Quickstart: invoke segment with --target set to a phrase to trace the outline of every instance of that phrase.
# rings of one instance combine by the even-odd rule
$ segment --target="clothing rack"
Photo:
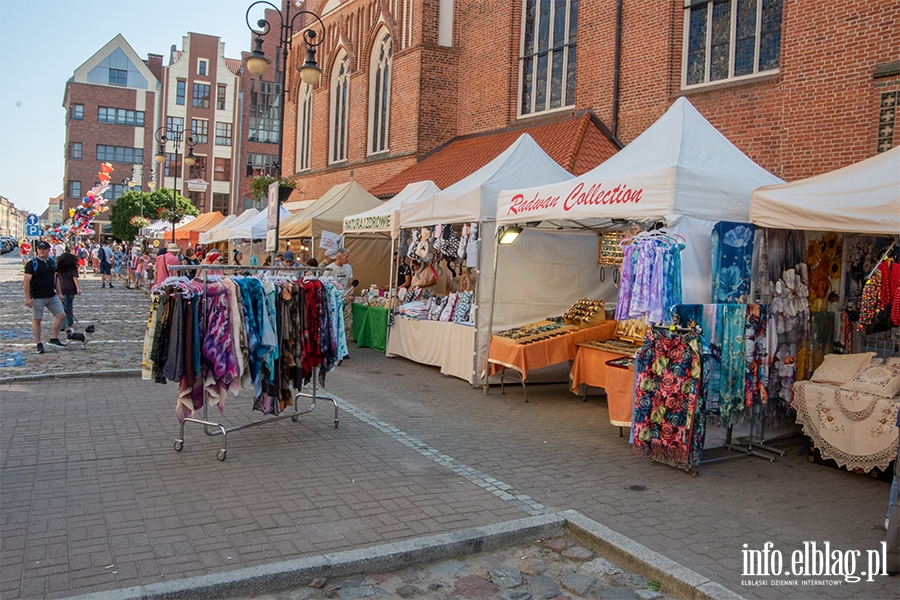
[[[867,275],[864,280],[867,284],[872,276],[882,263],[886,260],[893,250],[897,243],[897,239],[894,239],[890,245],[885,251],[877,262],[874,267]]]
[[[750,434],[745,438],[740,438],[739,443],[733,442],[733,425],[727,426],[725,448],[736,452],[739,454],[718,457],[701,459],[699,465],[752,456],[756,456],[774,462],[777,457],[770,454],[764,454],[757,451],[758,449],[784,456],[784,451],[763,443],[765,432],[765,420],[761,422],[762,431],[759,438],[755,438],[756,417],[750,423]],[[651,326],[653,330],[683,333],[691,332],[702,333],[702,328],[693,323],[686,327],[675,324],[669,325],[656,324]],[[694,478],[699,474],[699,470],[689,467],[675,467],[690,473]],[[660,461],[651,457],[651,459],[669,465],[664,461]]]
[[[187,417],[180,423],[180,436],[174,441],[174,449],[179,452],[183,451],[185,423],[190,422],[202,425],[204,433],[210,437],[222,435],[222,446],[216,456],[219,461],[227,460],[227,433],[274,422],[289,418],[294,422],[298,421],[299,416],[312,412],[316,407],[316,400],[330,401],[334,406],[334,427],[339,428],[338,407],[334,397],[317,395],[317,377],[313,372],[311,393],[304,393],[298,390],[293,396],[293,411],[260,420],[229,427],[208,419],[208,410],[207,393],[205,388],[203,394],[203,418]],[[204,321],[206,323],[206,309],[205,296],[207,291],[208,271],[234,272],[239,271],[270,271],[290,273],[322,273],[326,267],[243,266],[239,265],[191,265],[183,267],[201,271],[203,275],[203,301]],[[301,411],[298,402],[299,398],[309,398],[312,402],[308,409]],[[281,385],[281,377],[276,377],[276,399],[280,397]],[[280,327],[278,333],[278,347],[281,348],[282,334]]]

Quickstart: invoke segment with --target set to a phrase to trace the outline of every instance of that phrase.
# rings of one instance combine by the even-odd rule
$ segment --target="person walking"
[[[113,286],[111,271],[112,266],[111,263],[114,257],[112,249],[109,246],[107,241],[104,241],[101,247],[100,245],[98,256],[99,260],[99,270],[101,278],[102,286],[104,289],[108,284],[111,289]]]
[[[155,284],[159,284],[169,277],[178,275],[178,269],[174,268],[170,271],[170,267],[176,267],[181,264],[180,249],[175,243],[169,243],[167,247],[157,256],[155,263]]]
[[[100,263],[100,246],[96,244],[92,243],[90,247],[91,265],[92,273],[96,275],[99,271]]]
[[[45,307],[54,315],[51,332],[51,337],[48,342],[49,348],[64,349],[68,347],[59,340],[59,332],[65,319],[65,309],[56,292],[56,264],[54,259],[50,257],[51,247],[49,242],[41,240],[35,244],[36,256],[26,263],[23,284],[25,300],[25,305],[33,310],[32,330],[36,346],[37,353],[44,354],[41,326]]]
[[[125,254],[120,246],[116,245],[113,249],[113,264],[112,271],[116,282],[121,282],[125,259]]]
[[[136,288],[141,290],[145,277],[145,276],[150,264],[150,257],[148,251],[144,250],[143,252],[136,261],[136,266],[135,270],[136,276]]]
[[[89,255],[87,251],[83,242],[79,242],[76,247],[75,254],[77,258],[78,262],[79,271],[80,275],[87,276],[87,260]]]
[[[32,247],[27,238],[23,238],[19,245],[19,251],[22,262],[24,267],[26,263],[30,258]]]
[[[190,266],[199,265],[200,261],[195,257],[194,253],[194,249],[192,247],[188,247],[184,252],[182,260],[182,266]],[[192,269],[190,270],[186,270],[185,275],[190,279],[195,278],[197,273],[197,269]]]
[[[58,294],[63,300],[66,312],[65,318],[66,328],[73,327],[74,323],[74,310],[73,305],[75,296],[80,294],[78,260],[76,256],[68,252],[62,254],[57,261],[56,266],[57,275],[56,280],[56,289]]]

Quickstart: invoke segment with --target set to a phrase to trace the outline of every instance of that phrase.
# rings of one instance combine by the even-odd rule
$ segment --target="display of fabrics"
[[[699,326],[703,351],[703,396],[707,422],[726,428],[764,414],[767,422],[785,420],[780,412],[773,418],[774,408],[769,401],[768,391],[772,360],[775,354],[777,339],[769,306],[756,304],[707,304],[703,305],[678,305],[672,309],[680,324],[687,325],[693,323]]]
[[[162,383],[178,381],[177,418],[182,421],[207,404],[217,406],[222,412],[227,395],[253,389],[253,408],[267,414],[278,414],[293,403],[293,391],[299,391],[318,371],[319,381],[324,384],[325,376],[347,353],[340,288],[330,277],[298,280],[275,277],[260,278],[235,276],[215,279],[205,283],[172,276],[153,288],[153,300],[144,347],[143,377]]]
[[[712,303],[745,303],[749,302],[752,272],[753,246],[755,226],[748,223],[722,222],[716,223],[711,234],[712,250]]]
[[[807,379],[809,372],[809,360],[810,320],[807,257],[807,247],[803,231],[765,229],[766,253],[765,279],[771,300],[771,317],[778,340],[769,380],[768,396],[771,401],[778,401],[781,410],[777,411],[789,418],[789,413],[784,407],[790,403],[792,383],[796,380]]]
[[[616,311],[616,320],[641,319],[645,318],[648,324],[661,323],[669,318],[671,308],[681,302],[681,260],[680,255],[684,245],[674,238],[653,232],[641,234],[631,239],[629,243],[623,242],[623,262]]]
[[[632,434],[635,455],[648,456],[676,467],[685,468],[697,466],[701,460],[704,428],[702,393],[701,339],[694,331],[680,335],[651,329],[636,359],[635,371],[636,377],[632,427]]]
[[[807,232],[808,239],[807,243],[806,262],[808,266],[810,312],[817,312],[836,311],[840,308],[841,270],[843,255],[843,234],[837,233]]]

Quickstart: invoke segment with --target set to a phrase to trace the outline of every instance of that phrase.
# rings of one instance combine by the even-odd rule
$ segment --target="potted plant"
[[[269,185],[277,180],[276,178],[265,175],[261,175],[252,179],[250,184],[251,196],[255,201],[260,202],[267,198]],[[282,177],[277,179],[279,186],[279,202],[285,202],[296,187],[296,182],[290,179]]]

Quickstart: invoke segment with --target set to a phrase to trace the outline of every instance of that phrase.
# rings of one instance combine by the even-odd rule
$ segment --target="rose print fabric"
[[[632,431],[635,455],[648,456],[671,465],[684,468],[698,465],[701,458],[704,427],[702,400],[702,379],[701,340],[695,332],[670,337],[666,332],[650,331],[636,359],[636,382]]]

